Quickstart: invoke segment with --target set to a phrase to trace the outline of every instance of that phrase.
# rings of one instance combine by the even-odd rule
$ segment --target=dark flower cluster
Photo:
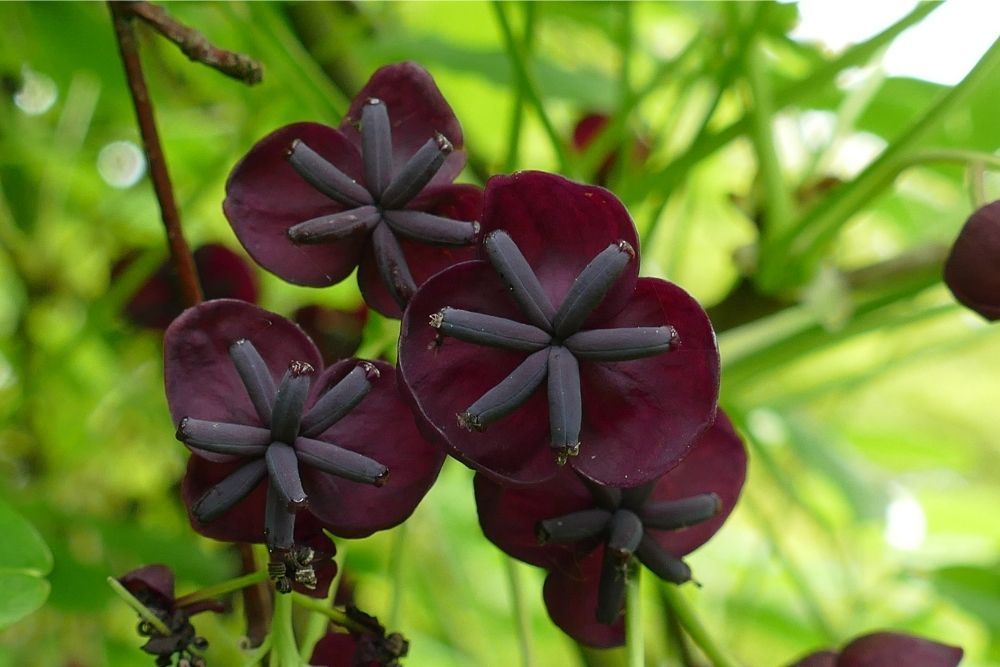
[[[958,667],[964,653],[961,648],[939,643],[918,637],[892,632],[877,632],[856,638],[843,647],[839,652],[830,650],[819,651],[811,654],[794,663],[791,667],[895,667],[903,665],[915,667]]]
[[[693,579],[684,557],[716,533],[735,506],[746,476],[746,450],[728,418],[717,409],[720,363],[713,327],[701,306],[680,287],[661,279],[641,278],[638,233],[624,206],[609,191],[538,171],[491,177],[484,188],[452,183],[464,165],[462,128],[427,72],[410,62],[379,69],[360,92],[337,129],[313,123],[290,124],[264,138],[236,165],[227,183],[224,211],[239,241],[258,264],[289,282],[318,287],[340,282],[354,271],[368,307],[401,321],[397,369],[382,361],[324,357],[298,325],[245,301],[218,298],[188,310],[171,322],[164,339],[166,392],[178,437],[192,452],[181,488],[194,530],[218,540],[267,543],[276,588],[325,595],[333,574],[333,546],[323,532],[352,539],[397,525],[408,517],[435,480],[446,452],[473,469],[480,522],[485,535],[507,554],[547,569],[543,597],[554,623],[583,644],[612,647],[623,642],[623,601],[628,573],[640,565],[674,585]],[[382,631],[358,638],[332,633],[319,644],[314,660],[324,664],[393,664],[406,650]],[[580,131],[580,145],[605,122],[598,119]]]

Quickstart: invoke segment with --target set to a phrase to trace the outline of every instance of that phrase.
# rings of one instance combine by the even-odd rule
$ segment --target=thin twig
[[[262,79],[262,65],[249,56],[226,50],[215,46],[200,32],[177,21],[162,7],[143,1],[122,3],[129,12],[141,19],[164,37],[175,44],[188,58],[213,68],[225,75],[241,81],[249,85],[258,84]]]
[[[203,299],[193,258],[184,237],[170,179],[155,122],[154,114],[141,66],[133,23],[132,3],[108,2],[130,92],[132,97],[151,177],[167,235],[172,261],[179,278],[183,301],[188,306],[194,306]]]

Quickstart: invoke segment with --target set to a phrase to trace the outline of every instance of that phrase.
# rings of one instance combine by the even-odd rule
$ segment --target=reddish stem
[[[108,2],[130,92],[134,106],[152,181],[166,231],[172,262],[179,278],[183,301],[187,307],[197,305],[203,298],[193,258],[184,237],[168,171],[157,130],[153,110],[142,70],[133,23],[131,3]]]

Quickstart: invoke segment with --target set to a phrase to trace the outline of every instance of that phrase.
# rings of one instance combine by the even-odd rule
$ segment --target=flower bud
[[[959,302],[991,321],[1000,319],[1000,200],[982,207],[972,214],[965,224],[952,247],[944,268],[944,281]]]

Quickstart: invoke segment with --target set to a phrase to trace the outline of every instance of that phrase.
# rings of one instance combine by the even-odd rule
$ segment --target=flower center
[[[656,481],[631,489],[621,490],[589,484],[600,506],[541,521],[535,528],[539,543],[570,544],[582,542],[594,546],[605,544],[598,593],[597,621],[604,624],[613,624],[623,608],[628,571],[638,561],[663,580],[678,584],[691,580],[691,569],[680,559],[662,547],[650,534],[649,530],[677,530],[703,522],[719,514],[722,509],[721,499],[716,493],[705,493],[676,500],[650,502],[649,498]]]
[[[584,323],[598,306],[635,255],[634,249],[625,240],[611,244],[591,261],[575,279],[558,310],[552,305],[536,275],[511,237],[504,230],[490,232],[484,242],[487,257],[530,324],[482,313],[446,307],[430,317],[430,325],[438,329],[439,337],[448,336],[480,345],[527,352],[529,356],[498,384],[458,415],[459,424],[470,430],[481,430],[520,407],[546,381],[549,405],[550,443],[559,466],[579,452],[583,413],[579,368],[579,361],[604,362],[638,359],[668,351],[677,341],[677,333],[671,326],[580,330]]]
[[[300,469],[302,465],[352,481],[382,486],[388,479],[388,469],[378,461],[316,438],[352,410],[370,390],[379,373],[373,364],[361,362],[342,379],[317,399],[311,408],[305,410],[314,372],[312,365],[298,361],[292,361],[277,388],[264,360],[250,341],[243,339],[230,345],[229,353],[262,426],[202,420],[186,417],[179,424],[177,437],[196,453],[232,461],[244,460],[243,464],[199,498],[191,511],[200,522],[212,522],[249,495],[266,476],[268,485],[265,518],[265,537],[270,550],[289,551],[293,546],[295,513],[308,507],[308,495],[303,487]]]
[[[385,103],[373,97],[364,104],[361,114],[362,161],[366,185],[361,185],[300,140],[293,141],[287,155],[289,162],[299,175],[316,189],[346,207],[345,211],[311,219],[295,224],[286,231],[294,244],[316,244],[333,242],[370,235],[380,276],[397,303],[403,308],[417,288],[397,236],[434,245],[469,245],[478,235],[478,223],[450,219],[406,207],[421,193],[442,167],[454,147],[443,134],[437,133],[429,139],[393,174],[393,148],[390,118]]]

